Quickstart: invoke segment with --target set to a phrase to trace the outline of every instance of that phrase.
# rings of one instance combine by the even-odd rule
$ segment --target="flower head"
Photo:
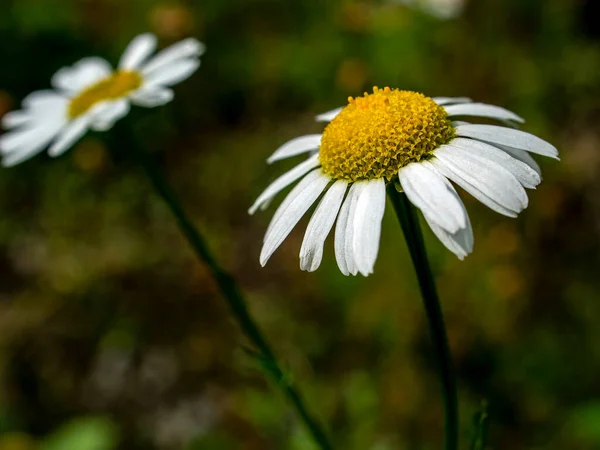
[[[108,62],[98,57],[84,58],[72,66],[60,69],[52,78],[51,83],[54,90],[35,91],[24,99],[22,110],[10,112],[3,117],[2,124],[9,131],[0,137],[0,151],[3,157],[3,165],[10,166],[17,164],[35,155],[48,147],[50,156],[58,156],[69,148],[90,129],[98,131],[106,131],[128,113],[131,104],[147,107],[163,105],[173,99],[173,92],[169,87],[189,77],[200,65],[199,57],[205,52],[203,44],[192,38],[181,41],[161,51],[152,57],[157,45],[157,38],[151,34],[143,34],[133,39],[122,56],[118,69],[113,70]]]
[[[541,181],[540,168],[529,153],[558,158],[557,148],[533,135],[514,128],[524,119],[503,108],[474,102],[467,98],[429,97],[414,92],[374,88],[373,93],[357,98],[349,98],[349,105],[318,116],[316,120],[329,122],[322,134],[299,137],[283,145],[268,159],[269,163],[308,152],[310,157],[274,181],[259,197],[249,210],[252,215],[258,208],[266,208],[276,194],[297,180],[301,179],[277,209],[265,236],[260,262],[263,266],[310,207],[321,197],[308,225],[300,252],[300,265],[303,270],[314,271],[320,266],[325,239],[335,223],[335,254],[339,268],[345,275],[372,274],[379,247],[381,223],[385,207],[386,183],[395,183],[421,212],[434,233],[447,248],[462,259],[473,250],[473,233],[467,212],[451,182],[457,184],[490,208],[508,217],[515,217],[529,204],[525,188],[534,189]],[[499,121],[507,126],[471,124],[463,121],[452,121],[458,117],[482,117]]]

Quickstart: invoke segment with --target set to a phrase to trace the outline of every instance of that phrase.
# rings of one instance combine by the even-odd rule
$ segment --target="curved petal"
[[[174,97],[174,93],[170,88],[155,87],[150,88],[143,88],[130,95],[131,101],[136,105],[149,108],[154,107],[161,106],[170,102]]]
[[[513,112],[501,107],[480,103],[466,103],[464,104],[459,104],[447,106],[444,107],[449,117],[458,116],[469,116],[484,117],[501,120],[510,120],[522,123],[524,120]]]
[[[358,272],[355,261],[353,243],[355,211],[358,198],[364,187],[364,183],[354,182],[350,188],[347,196],[342,205],[336,225],[335,234],[335,254],[337,263],[340,270],[343,274],[347,276],[351,274],[354,275]]]
[[[432,100],[441,106],[453,104],[469,103],[473,100],[467,97],[432,97]]]
[[[382,220],[385,208],[386,191],[385,190],[385,181],[382,179],[373,180],[367,181],[358,198],[354,215],[353,226],[354,230],[353,243],[355,260],[358,270],[362,275],[367,276],[372,273],[379,249]]]
[[[68,124],[64,128],[58,136],[56,140],[50,147],[48,151],[50,156],[55,157],[62,154],[87,132],[90,122],[90,118],[84,115]]]
[[[54,88],[61,90],[71,95],[76,95],[87,88],[110,76],[112,72],[112,68],[106,60],[98,57],[88,57],[82,59],[70,67],[65,67],[56,72],[52,78],[51,83]]]
[[[6,154],[18,151],[23,148],[33,145],[43,137],[48,134],[50,129],[52,128],[50,124],[40,123],[41,124],[36,124],[20,129],[4,133],[0,138],[0,152]],[[57,125],[54,129],[61,129]]]
[[[461,125],[456,127],[457,136],[467,137],[491,143],[495,145],[498,144],[558,159],[558,151],[554,146],[532,134],[517,130],[499,126],[469,124],[471,125]]]
[[[453,120],[455,121],[452,121],[452,126],[456,128],[457,126],[466,125],[472,124],[469,122],[457,120]]]
[[[3,154],[2,164],[6,167],[14,166],[30,158],[43,151],[60,132],[65,122],[56,120],[43,124],[39,124],[32,128],[25,130],[19,130],[7,133],[0,137],[0,149]]]
[[[318,149],[320,145],[322,134],[316,134],[312,135],[308,135],[299,137],[287,142],[277,149],[266,161],[270,163],[307,152]]]
[[[489,144],[471,139],[463,138],[454,138],[447,146],[456,148],[459,151],[468,152],[471,158],[482,158],[494,161],[506,169],[517,178],[522,185],[527,188],[534,189],[541,181],[539,174],[529,166],[521,161],[514,158],[505,152]]]
[[[435,223],[449,232],[453,233],[466,226],[466,218],[467,214],[463,204],[450,184],[446,182],[445,178],[429,165],[418,163],[412,163],[399,170],[399,181],[408,199]]]
[[[275,251],[307,211],[318,198],[331,180],[319,170],[315,170],[304,177],[298,185],[290,192],[285,200],[280,206],[274,217],[266,235],[260,257],[260,263],[263,267]]]
[[[91,128],[96,131],[106,131],[111,128],[117,121],[128,114],[130,110],[130,105],[129,101],[125,99],[121,99],[113,102],[106,102],[96,111],[92,115]]]
[[[146,33],[137,36],[132,40],[122,55],[119,65],[120,70],[129,71],[138,69],[156,49],[157,41],[156,36],[150,33]]]
[[[320,265],[322,259],[324,243],[334,223],[337,216],[347,189],[348,182],[344,180],[337,180],[329,189],[324,196],[311,218],[305,234],[300,252],[300,269],[312,272],[316,270]]]
[[[519,160],[526,164],[534,170],[539,175],[541,180],[541,169],[539,165],[531,155],[524,150],[517,149],[506,146],[499,144],[489,144],[494,146],[507,153],[514,158]]]
[[[37,147],[39,141],[50,139],[48,136],[54,136],[67,122],[66,114],[67,100],[63,97],[56,94],[52,95],[47,91],[37,91],[35,96],[31,95],[27,97],[28,103],[28,109],[9,113],[14,115],[21,121],[22,126],[0,136],[0,151],[6,154],[14,151],[19,152],[27,151],[30,147]],[[26,116],[30,118],[27,122],[23,122]]]
[[[162,66],[151,72],[144,74],[145,84],[147,86],[171,86],[180,82],[188,78],[197,70],[200,65],[200,61],[197,59],[185,59],[166,66]]]
[[[319,165],[318,155],[314,155],[289,171],[279,177],[268,186],[249,209],[249,214],[254,214],[256,210],[292,183]]]
[[[333,120],[343,109],[345,107],[340,107],[330,111],[320,114],[316,116],[316,121],[323,122],[329,122]]]
[[[466,227],[454,233],[449,232],[440,227],[426,215],[423,216],[435,235],[445,247],[457,256],[461,260],[472,252],[474,241],[472,227],[468,215],[466,218]]]
[[[68,98],[52,90],[43,90],[39,91],[35,91],[28,95],[23,101],[23,108],[34,116],[39,119],[44,119],[51,115],[55,115],[58,113],[66,117]]]
[[[160,51],[142,67],[142,74],[148,74],[155,70],[163,68],[181,59],[196,58],[201,56],[205,51],[205,46],[201,42],[194,38],[187,38]]]
[[[6,129],[14,128],[22,126],[27,124],[33,120],[33,116],[28,112],[21,110],[16,111],[11,111],[5,114],[2,118],[2,127]]]
[[[528,205],[528,201],[525,190],[516,178],[503,167],[492,161],[485,161],[454,151],[454,149],[443,145],[433,153],[435,157],[429,160],[439,172],[460,186],[484,204],[499,213],[513,218]]]

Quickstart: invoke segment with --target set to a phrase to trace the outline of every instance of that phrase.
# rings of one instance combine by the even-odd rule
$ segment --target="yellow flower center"
[[[445,110],[430,98],[418,93],[387,88],[381,89],[375,87],[372,94],[365,93],[364,97],[349,98],[349,103],[331,122],[325,129],[322,138],[319,156],[323,171],[332,178],[352,181],[378,179],[384,177],[389,181],[397,176],[398,170],[410,163],[430,157],[435,149],[451,140],[454,136],[454,130]]]
[[[68,113],[70,119],[73,119],[87,112],[96,104],[103,101],[118,99],[137,89],[142,85],[143,79],[137,72],[121,71],[116,71],[110,76],[87,88],[71,100]]]

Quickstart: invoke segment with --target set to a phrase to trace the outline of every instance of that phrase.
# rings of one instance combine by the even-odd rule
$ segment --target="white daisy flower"
[[[420,8],[432,15],[440,19],[450,19],[458,17],[465,7],[465,0],[392,0],[396,3],[404,4],[413,8]]]
[[[421,212],[434,233],[446,247],[461,259],[471,253],[473,246],[473,233],[467,212],[451,181],[461,187],[495,212],[514,218],[529,204],[525,188],[534,189],[541,181],[541,170],[529,153],[558,158],[558,151],[554,146],[531,134],[515,129],[515,123],[523,122],[522,118],[501,107],[472,102],[469,98],[428,97],[414,92],[386,88],[357,98],[350,97],[348,106],[317,116],[318,121],[329,122],[323,133],[299,137],[283,145],[268,159],[269,163],[308,152],[309,158],[275,180],[258,198],[249,211],[252,215],[258,208],[265,209],[275,195],[297,180],[302,179],[291,191],[276,211],[266,233],[260,259],[263,266],[311,206],[322,196],[308,225],[300,251],[300,268],[309,271],[317,270],[321,262],[325,240],[335,223],[335,256],[341,272],[346,275],[360,273],[366,276],[372,273],[379,248],[381,224],[385,206],[386,183],[393,182]],[[498,120],[508,126],[484,125],[452,121],[456,117],[471,116]]]
[[[60,69],[51,79],[53,89],[34,92],[25,98],[22,110],[10,112],[2,118],[3,128],[10,130],[0,137],[0,148],[4,166],[12,166],[32,157],[46,148],[51,156],[58,156],[70,147],[89,130],[104,131],[112,127],[114,123],[128,113],[131,104],[147,107],[163,105],[173,99],[173,92],[169,87],[189,77],[200,65],[199,57],[204,53],[204,45],[192,37],[179,42],[159,52],[150,59],[157,46],[157,38],[151,34],[142,34],[133,39],[122,56],[117,70],[113,70],[108,62],[98,57],[84,58],[72,66]]]

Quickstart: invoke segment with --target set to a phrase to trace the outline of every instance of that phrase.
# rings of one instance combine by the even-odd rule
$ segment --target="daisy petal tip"
[[[199,57],[205,54],[207,50],[206,45],[200,41],[194,38],[191,39],[193,39],[192,41],[196,47],[196,53],[198,57]]]
[[[271,255],[268,255],[261,253],[259,260],[261,267],[265,267]]]
[[[315,116],[315,120],[318,122],[330,122],[342,111],[343,107],[338,107],[338,108],[319,114]]]
[[[206,48],[205,44],[196,38],[192,37],[185,39],[178,44],[174,44],[175,46],[179,46],[183,53],[181,53],[191,57],[200,57],[206,52]]]
[[[308,257],[309,256],[301,256],[300,259],[300,269],[303,271],[311,273],[316,271],[317,270],[319,266],[313,259]]]
[[[344,268],[343,268],[338,265],[338,267],[340,271],[344,276],[348,276],[350,275],[348,271]]]
[[[146,32],[138,35],[134,37],[130,44],[141,46],[147,46],[152,47],[157,45],[158,39],[155,34],[150,32]]]
[[[248,210],[248,215],[253,215],[260,209],[261,211],[265,209],[267,207],[264,205],[268,205],[268,202],[260,199],[258,199]]]

